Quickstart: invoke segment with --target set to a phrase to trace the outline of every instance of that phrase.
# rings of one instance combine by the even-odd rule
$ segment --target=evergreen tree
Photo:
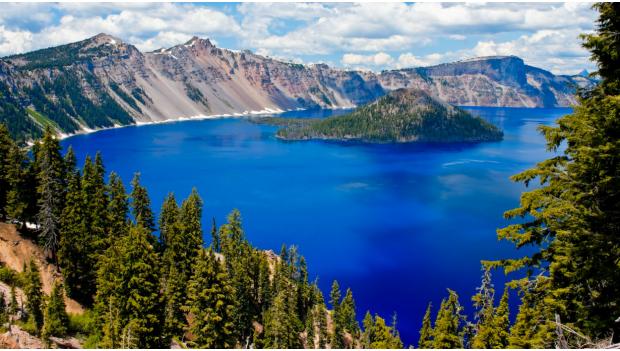
[[[363,320],[363,332],[361,336],[361,345],[363,349],[370,349],[372,341],[375,337],[374,336],[374,320],[370,312],[371,311],[367,311]]]
[[[4,327],[9,321],[9,308],[6,303],[6,297],[4,293],[4,291],[0,291],[0,328],[3,332],[5,330]]]
[[[131,203],[132,214],[135,220],[137,225],[142,227],[152,232],[155,230],[155,221],[153,213],[151,209],[151,203],[146,189],[140,183],[140,173],[135,173],[131,183],[132,187],[132,192],[130,196],[132,200]]]
[[[187,294],[186,287],[191,276],[195,258],[202,246],[201,213],[201,207],[202,203],[195,189],[190,196],[183,203],[180,210],[172,193],[168,195],[163,205],[160,220],[160,245],[163,249],[163,268],[164,296],[166,301],[165,314],[165,333],[172,336],[180,335],[185,322],[185,317],[181,308],[186,304]]]
[[[96,290],[96,259],[93,255],[93,241],[90,236],[87,225],[86,203],[79,171],[75,170],[68,176],[68,184],[65,204],[60,220],[62,228],[58,256],[59,265],[65,281],[65,286],[68,296],[86,305],[90,305]]]
[[[109,245],[109,241],[107,231],[109,224],[107,221],[109,214],[107,209],[108,203],[108,196],[104,178],[105,172],[100,153],[97,153],[94,164],[88,156],[87,157],[83,169],[81,181],[82,190],[86,209],[86,222],[90,243],[93,250],[88,253],[94,257],[90,260],[96,261],[98,256],[102,254]]]
[[[403,348],[402,342],[398,336],[395,336],[394,328],[387,325],[384,319],[377,315],[375,315],[371,323],[369,319],[366,323],[370,325],[370,329],[368,333],[369,337],[369,349],[396,349]]]
[[[422,328],[420,331],[420,335],[418,343],[418,348],[423,349],[428,349],[433,348],[433,336],[434,332],[431,323],[431,310],[433,304],[429,303],[423,318],[422,324]]]
[[[235,326],[236,332],[242,345],[248,345],[254,333],[252,329],[252,322],[259,319],[259,315],[261,310],[258,304],[259,299],[260,269],[260,259],[246,239],[242,228],[241,217],[239,211],[235,209],[229,215],[227,219],[227,223],[222,226],[220,230],[220,234],[222,249],[222,253],[226,259],[225,261],[227,269],[229,273],[234,290],[235,301],[237,302],[235,312]]]
[[[339,285],[337,281],[334,281],[331,288],[330,297],[330,303],[332,307],[332,321],[333,329],[331,341],[331,348],[344,348],[344,327],[342,324],[342,320],[340,312],[341,305],[340,307],[341,294]]]
[[[107,205],[108,219],[107,218],[108,228],[107,232],[108,240],[106,247],[110,245],[112,241],[117,239],[128,231],[128,216],[129,208],[128,197],[123,183],[120,177],[115,172],[111,172],[109,176],[109,181],[107,187],[107,192],[109,196]]]
[[[307,341],[307,347],[314,348],[324,349],[328,340],[326,310],[323,296],[316,283],[312,287],[314,298],[313,297],[314,304],[310,310],[309,316],[306,321]]]
[[[28,314],[28,321],[33,327],[37,334],[39,333],[43,325],[43,307],[44,299],[43,301],[42,283],[41,283],[39,270],[34,261],[30,261],[25,276],[24,292],[27,300],[26,307]]]
[[[27,219],[28,199],[27,192],[29,191],[28,186],[28,176],[27,172],[28,166],[26,154],[16,144],[8,144],[8,153],[6,156],[6,163],[2,167],[6,168],[2,171],[5,175],[4,185],[6,186],[6,195],[0,194],[0,197],[5,196],[6,204],[4,208],[6,216],[18,220],[24,224]],[[0,207],[0,213],[3,211]]]
[[[159,222],[159,229],[160,233],[159,235],[160,247],[163,253],[165,252],[167,247],[167,243],[170,239],[169,238],[175,236],[172,232],[177,224],[179,217],[179,210],[177,202],[173,193],[169,193],[165,199],[163,204],[161,208]]]
[[[609,333],[614,321],[620,314],[620,270],[617,265],[620,254],[620,164],[620,146],[618,135],[620,120],[620,35],[620,6],[614,3],[600,3],[593,6],[599,11],[598,25],[594,33],[583,36],[585,47],[591,51],[591,57],[597,64],[600,83],[590,90],[581,92],[573,112],[557,120],[557,126],[539,127],[546,139],[548,151],[558,151],[558,155],[537,164],[534,168],[516,175],[511,179],[527,184],[538,180],[541,186],[536,189],[522,194],[519,208],[505,212],[507,218],[522,217],[527,220],[506,227],[498,231],[498,237],[512,242],[518,247],[534,246],[532,253],[524,257],[496,262],[510,272],[523,268],[534,269],[544,266],[550,280],[544,299],[549,307],[566,322],[571,323],[581,332],[593,337],[602,337]]]
[[[463,341],[461,335],[461,314],[462,308],[458,301],[458,296],[453,290],[449,290],[449,296],[447,300],[443,299],[434,325],[435,325],[433,335],[433,348],[449,349],[450,348],[463,348]]]
[[[499,332],[495,328],[495,320],[494,295],[495,291],[491,279],[490,269],[484,269],[481,286],[477,288],[477,294],[472,297],[476,311],[475,316],[476,324],[474,328],[475,332],[472,342],[472,348],[483,349],[494,348],[498,343]]]
[[[510,330],[510,334],[508,338],[508,348],[550,348],[553,344],[555,337],[555,330],[546,306],[542,298],[548,285],[548,280],[545,278],[539,278],[532,281],[525,279],[521,282],[520,290],[521,298],[521,302],[517,316],[514,324]]]
[[[44,320],[42,334],[42,338],[47,342],[50,336],[63,337],[66,335],[69,323],[69,319],[65,309],[64,295],[62,286],[59,284],[55,284],[52,291],[44,313]]]
[[[8,314],[13,315],[17,314],[19,310],[19,306],[17,300],[16,294],[15,287],[14,285],[11,285],[10,292],[10,300],[8,308],[10,313]]]
[[[62,210],[64,199],[64,189],[63,185],[64,177],[64,163],[60,152],[61,148],[59,143],[51,127],[47,127],[44,133],[43,138],[36,149],[37,155],[36,159],[38,171],[37,175],[38,185],[37,189],[38,199],[38,211],[37,218],[40,228],[40,237],[46,252],[50,253],[55,261],[59,242],[59,233],[60,229],[59,220]]]
[[[494,328],[496,335],[496,343],[491,347],[496,348],[506,348],[508,345],[508,340],[510,328],[509,309],[509,288],[505,286],[504,292],[500,300],[500,303],[498,307],[495,312],[494,323]]]
[[[293,286],[278,292],[274,299],[273,303],[265,315],[265,331],[266,347],[271,348],[281,348],[288,349],[301,347],[298,327],[299,321],[295,312],[295,296]]]
[[[359,336],[359,330],[360,328],[356,318],[355,308],[355,304],[351,290],[348,288],[342,301],[339,310],[339,315],[344,330],[350,334],[355,341]]]
[[[230,284],[226,271],[213,252],[200,249],[194,268],[194,273],[188,285],[188,292],[187,305],[185,309],[188,313],[189,330],[193,338],[190,345],[199,348],[232,348],[236,346],[236,339],[234,331],[233,315],[234,311],[233,288]]]
[[[0,219],[4,219],[6,215],[5,209],[7,205],[7,195],[10,188],[9,181],[10,183],[10,178],[8,174],[8,171],[12,166],[9,160],[9,153],[15,146],[15,144],[9,133],[8,129],[4,123],[0,123]]]
[[[158,257],[149,239],[151,235],[148,229],[137,226],[132,226],[127,234],[111,245],[101,259],[97,280],[96,310],[99,317],[100,329],[103,333],[101,347],[126,348],[160,348],[168,345],[168,341],[162,337],[162,328],[161,324],[163,309],[159,290]]]
[[[191,193],[187,199],[182,204],[179,215],[182,231],[182,235],[185,239],[189,250],[197,251],[203,247],[203,236],[201,224],[202,214],[202,207],[203,203],[195,187],[193,188]]]
[[[215,218],[212,219],[211,240],[211,246],[214,252],[218,253],[221,252],[221,245],[220,241],[219,232],[217,229]]]

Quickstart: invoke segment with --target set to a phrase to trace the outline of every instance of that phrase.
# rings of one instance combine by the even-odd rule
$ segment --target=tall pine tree
[[[61,147],[55,135],[55,132],[48,126],[45,131],[43,137],[36,150],[37,154],[36,158],[38,171],[37,176],[38,185],[37,189],[38,199],[38,211],[37,218],[40,229],[40,238],[45,249],[52,257],[55,261],[60,239],[59,237],[60,227],[59,222],[64,200],[64,163],[61,153]]]
[[[433,347],[433,336],[434,332],[431,323],[431,313],[432,305],[433,304],[429,303],[423,318],[418,344],[418,348],[423,349],[429,349]]]
[[[30,261],[25,276],[24,292],[26,297],[26,308],[28,316],[28,321],[37,334],[40,332],[44,321],[43,310],[44,298],[40,276],[39,269],[34,261]]]
[[[223,265],[212,251],[200,249],[194,268],[194,273],[188,285],[188,294],[186,310],[188,314],[189,331],[192,336],[190,346],[198,348],[232,348],[236,346],[236,338],[233,317],[234,310],[233,289]]]
[[[132,226],[127,234],[111,245],[103,256],[98,270],[96,304],[96,309],[103,336],[100,346],[118,348],[160,348],[169,346],[169,341],[163,338],[161,321],[163,312],[163,308],[160,294],[158,256],[151,243],[149,230],[138,226]]]
[[[152,232],[155,230],[155,219],[151,207],[151,203],[146,188],[140,184],[140,173],[135,173],[131,183],[132,187],[131,198],[131,206],[132,214],[137,225],[138,225]]]
[[[449,295],[448,300],[444,299],[441,304],[435,323],[433,335],[433,348],[449,349],[450,348],[462,348],[463,344],[461,324],[462,318],[461,312],[462,308],[458,301],[458,296],[453,290],[449,290]]]
[[[547,149],[559,154],[537,164],[534,168],[513,176],[513,180],[524,183],[539,182],[540,186],[521,195],[520,207],[504,213],[507,218],[522,217],[525,221],[498,230],[498,237],[512,242],[518,247],[533,247],[531,254],[521,258],[496,261],[508,271],[514,271],[522,268],[545,269],[551,282],[543,298],[546,304],[566,322],[592,337],[602,337],[610,333],[614,321],[620,314],[620,270],[617,265],[620,254],[620,173],[620,97],[620,6],[615,3],[600,3],[593,6],[599,13],[596,32],[583,36],[584,47],[590,50],[593,61],[597,63],[600,82],[589,91],[582,91],[572,113],[557,120],[557,126],[540,126],[547,143]]]
[[[63,288],[61,284],[56,283],[53,287],[49,300],[45,308],[43,328],[41,335],[43,339],[47,342],[50,336],[63,337],[67,334],[69,323],[69,318],[66,312],[65,307]]]

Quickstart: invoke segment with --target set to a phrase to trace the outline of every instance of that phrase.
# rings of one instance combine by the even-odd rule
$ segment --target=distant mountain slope
[[[286,140],[306,140],[310,139],[337,140],[357,140],[369,142],[472,142],[501,140],[503,135],[499,129],[482,119],[434,98],[424,91],[417,89],[399,89],[389,93],[385,96],[346,115],[314,120],[298,120],[279,130],[276,136]]]
[[[51,125],[63,133],[69,134],[120,125],[143,123],[203,115],[242,114],[314,107],[351,107],[372,101],[392,90],[404,87],[418,88],[453,104],[489,106],[566,106],[574,102],[574,85],[592,85],[590,78],[556,76],[546,71],[525,65],[521,59],[514,57],[483,58],[431,67],[386,71],[379,74],[335,69],[323,64],[303,65],[284,62],[254,54],[248,51],[240,52],[217,48],[207,39],[193,38],[184,44],[143,54],[133,46],[105,33],[82,41],[0,59],[0,122],[7,123],[12,134],[24,141],[37,137],[44,126]]]
[[[385,71],[378,76],[383,87],[387,89],[395,89],[405,87],[413,87],[422,89],[439,98],[451,104],[465,106],[497,106],[520,107],[560,107],[569,106],[577,102],[575,96],[576,88],[592,86],[595,81],[582,76],[557,76],[542,69],[526,65],[522,59],[514,56],[492,56],[442,64],[430,67]]]

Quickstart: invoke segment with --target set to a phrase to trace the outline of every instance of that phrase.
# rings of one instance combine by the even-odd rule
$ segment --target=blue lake
[[[432,301],[435,312],[448,287],[457,291],[467,312],[471,312],[471,298],[480,280],[480,260],[520,255],[510,243],[496,241],[496,229],[508,224],[501,216],[505,210],[515,207],[524,186],[510,181],[509,177],[548,157],[543,138],[535,129],[542,124],[551,125],[559,116],[570,113],[570,109],[466,108],[504,129],[504,141],[478,144],[422,144],[376,145],[314,141],[284,142],[274,138],[275,127],[255,124],[243,119],[216,119],[121,128],[72,137],[61,142],[65,146],[72,145],[81,163],[86,155],[101,151],[107,170],[118,172],[128,186],[134,172],[140,171],[157,212],[167,192],[174,192],[179,200],[186,197],[195,185],[204,200],[204,226],[207,241],[212,216],[221,224],[234,207],[241,211],[247,237],[255,246],[279,252],[282,243],[297,245],[307,260],[312,278],[317,277],[327,299],[332,280],[337,279],[343,288],[349,287],[353,290],[360,320],[368,308],[387,319],[397,311],[401,334],[406,345],[416,343],[426,304]],[[288,112],[295,117],[323,116],[344,111]],[[498,298],[505,278],[502,272],[494,272]]]

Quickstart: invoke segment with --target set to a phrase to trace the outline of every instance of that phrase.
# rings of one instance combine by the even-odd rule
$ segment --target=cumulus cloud
[[[589,58],[589,52],[581,46],[578,36],[583,30],[569,29],[562,30],[540,30],[530,35],[524,35],[514,40],[499,42],[492,40],[478,42],[475,47],[468,51],[469,56],[514,55],[521,57],[530,65],[547,68],[557,73],[575,73],[583,69]]]
[[[514,3],[337,3],[246,3],[216,7],[199,4],[167,3],[40,3],[14,4],[6,3],[0,13],[0,55],[7,55],[84,39],[101,32],[109,33],[133,44],[142,50],[152,50],[181,43],[194,36],[224,39],[229,47],[236,49],[249,49],[273,57],[306,62],[340,60],[340,64],[349,67],[369,67],[376,69],[422,66],[480,55],[508,54],[521,56],[528,62],[560,73],[591,66],[576,34],[593,29],[596,14],[587,3],[534,4]]]
[[[388,53],[380,52],[373,55],[364,55],[354,54],[348,53],[343,55],[342,60],[341,59],[342,64],[348,67],[365,66],[371,65],[372,66],[387,66],[392,64],[394,60]]]
[[[0,55],[10,54],[82,40],[102,32],[116,36],[133,44],[142,50],[151,50],[180,43],[196,35],[207,37],[213,35],[233,37],[240,34],[241,28],[233,17],[222,12],[205,7],[174,3],[140,4],[93,3],[83,4],[69,3],[71,4],[60,4],[53,8],[46,4],[42,7],[11,5],[10,9],[11,15],[0,15],[0,24],[8,34],[0,36]],[[9,30],[10,27],[33,27],[33,25],[21,24],[21,18],[31,16],[30,9],[35,16],[40,11],[48,13],[52,10],[59,12],[56,21],[50,21],[48,17],[42,17],[39,22],[46,25],[39,30]],[[13,38],[19,34],[23,41],[21,45],[16,45]]]

